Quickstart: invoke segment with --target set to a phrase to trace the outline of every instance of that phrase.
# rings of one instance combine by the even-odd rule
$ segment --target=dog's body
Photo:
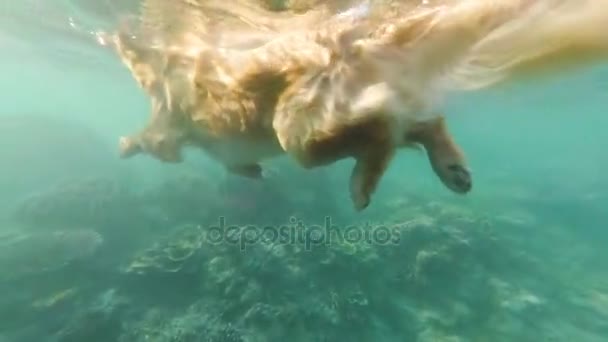
[[[123,32],[114,36],[115,47],[141,87],[152,97],[153,116],[147,127],[138,135],[120,139],[123,157],[145,152],[167,162],[181,162],[181,146],[190,145],[201,148],[232,172],[247,177],[260,178],[262,174],[261,161],[287,153],[305,168],[318,167],[351,157],[357,160],[350,179],[351,196],[357,211],[367,207],[380,179],[399,148],[422,146],[427,151],[434,170],[445,184],[455,192],[466,193],[471,189],[471,180],[461,151],[448,132],[437,106],[445,70],[458,69],[451,79],[467,87],[484,86],[496,83],[551,55],[558,57],[566,56],[572,45],[555,45],[553,50],[525,46],[526,39],[531,42],[541,37],[521,38],[521,28],[513,27],[522,12],[531,17],[530,1],[507,0],[491,4],[443,1],[450,6],[407,10],[406,17],[391,15],[335,16],[316,22],[318,26],[293,28],[280,33],[259,34],[257,40],[237,39],[238,31],[224,35],[222,44],[206,41],[199,36],[185,33],[176,40],[159,47],[139,46]],[[594,53],[603,54],[606,47],[590,44],[605,36],[582,32],[572,35],[574,46],[584,46]],[[492,33],[498,42],[511,43],[521,51],[511,59],[493,54]],[[578,26],[571,23],[571,27],[558,27],[542,34],[553,37]],[[560,22],[548,21],[544,28]],[[608,12],[599,17],[608,19]]]

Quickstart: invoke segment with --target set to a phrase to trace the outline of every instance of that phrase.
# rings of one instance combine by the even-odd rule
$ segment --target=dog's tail
[[[415,62],[430,79],[439,79],[451,89],[467,90],[484,88],[508,81],[554,74],[608,60],[608,0],[495,0],[489,1],[469,0],[451,1],[447,0],[442,5],[415,12],[395,26],[399,27],[392,35],[393,43],[399,43],[414,55]]]
[[[532,7],[522,10],[521,16],[517,15],[511,20],[493,30],[474,45],[451,75],[457,87],[476,88],[504,81],[555,74],[603,61],[608,61],[608,0],[569,0],[565,1],[545,0]]]

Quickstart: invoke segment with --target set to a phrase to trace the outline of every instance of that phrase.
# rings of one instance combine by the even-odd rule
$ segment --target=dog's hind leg
[[[360,211],[368,207],[371,201],[371,196],[375,191],[379,183],[395,153],[395,149],[391,146],[381,146],[370,146],[370,149],[356,158],[356,162],[351,174],[350,183],[350,194],[355,210]]]
[[[454,192],[463,194],[469,192],[472,187],[472,178],[463,152],[448,129],[443,117],[423,122],[417,123],[406,132],[405,140],[409,143],[414,143],[422,145],[426,151],[432,168],[444,185]]]
[[[353,157],[356,161],[350,176],[350,194],[355,210],[361,211],[370,205],[372,196],[395,153],[395,145],[392,140],[389,124],[384,120],[378,117],[372,117],[371,119],[356,123],[341,124],[318,133],[317,135],[312,134],[313,138],[308,139],[301,144],[291,144],[287,152],[295,158],[302,167],[309,168],[317,167],[331,164],[340,160]],[[297,134],[289,136],[297,139]]]

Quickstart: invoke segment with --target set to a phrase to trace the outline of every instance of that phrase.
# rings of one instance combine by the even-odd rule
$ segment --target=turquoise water
[[[608,127],[604,101],[608,88],[608,65],[532,84],[520,84],[490,92],[455,95],[448,100],[446,113],[452,133],[465,151],[474,174],[474,190],[466,196],[453,195],[440,184],[421,152],[403,151],[387,173],[370,207],[361,214],[353,213],[346,188],[352,161],[345,161],[326,168],[304,171],[284,157],[269,164],[270,178],[262,184],[232,177],[198,151],[190,151],[185,164],[167,165],[143,156],[127,160],[118,159],[118,137],[138,130],[148,118],[149,102],[113,53],[95,43],[95,31],[112,29],[118,18],[136,7],[136,3],[100,2],[46,3],[9,1],[0,15],[0,90],[4,100],[0,104],[0,291],[0,341],[30,342],[47,341],[159,342],[182,341],[608,341],[608,236],[605,225],[608,218],[608,163],[604,127]],[[255,234],[263,225],[290,225],[292,216],[302,221],[309,240],[285,241],[242,238],[218,243],[208,233],[223,220]],[[339,235],[353,225],[351,232],[391,232],[396,241],[371,244],[362,238],[328,244],[315,243],[316,224],[323,225],[328,216]]]

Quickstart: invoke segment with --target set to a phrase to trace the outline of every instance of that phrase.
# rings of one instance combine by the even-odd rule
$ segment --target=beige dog
[[[448,89],[477,89],[542,70],[562,70],[564,66],[606,57],[608,42],[608,3],[602,0],[558,1],[505,0],[489,1],[458,0],[425,7],[370,8],[364,13],[300,19],[299,26],[284,20],[273,21],[272,15],[245,19],[260,24],[248,31],[224,25],[220,31],[205,30],[172,32],[171,38],[159,39],[158,33],[137,41],[121,30],[113,38],[114,46],[136,80],[152,98],[152,118],[140,134],[121,138],[121,151],[123,158],[144,152],[166,162],[180,162],[182,146],[194,146],[202,149],[233,173],[254,178],[262,176],[261,161],[286,153],[304,167],[318,167],[351,157],[357,160],[350,178],[350,191],[355,208],[362,211],[366,206],[398,148],[422,146],[426,149],[434,170],[447,187],[460,194],[471,190],[471,180],[463,155],[446,128],[439,106],[441,95]]]

